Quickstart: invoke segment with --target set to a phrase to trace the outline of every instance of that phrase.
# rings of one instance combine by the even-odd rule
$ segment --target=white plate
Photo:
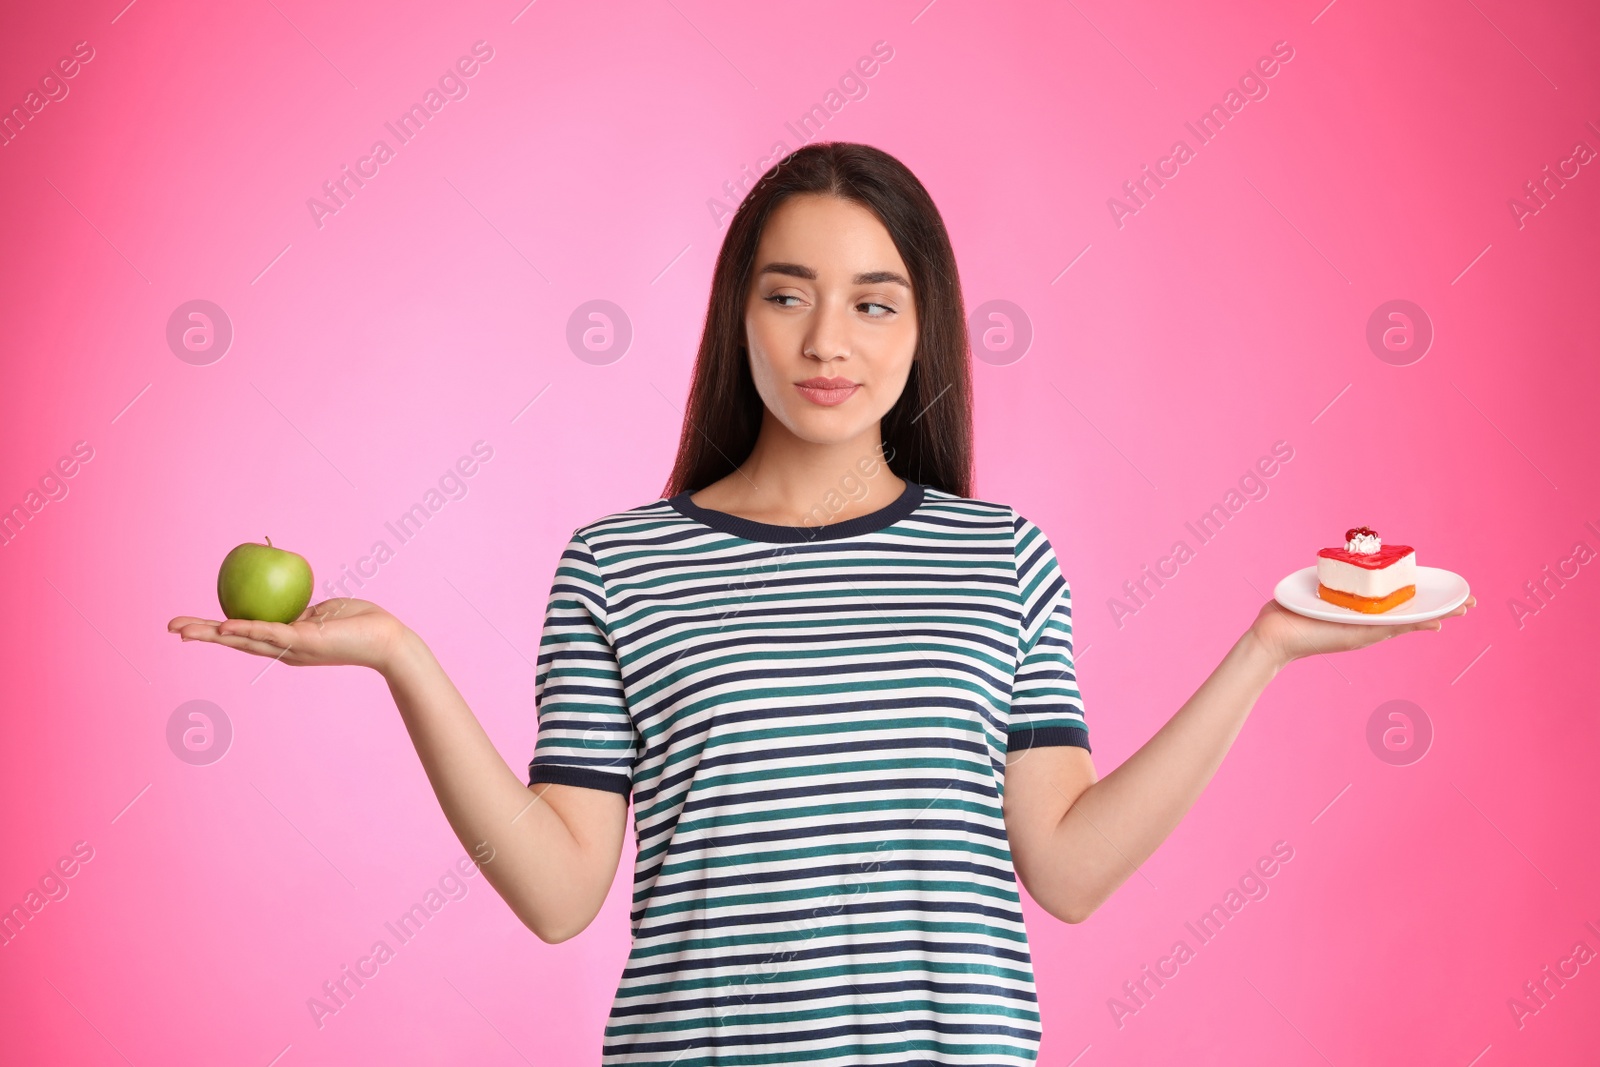
[[[1372,614],[1360,612],[1322,600],[1317,594],[1317,567],[1313,565],[1288,575],[1276,585],[1274,599],[1288,610],[1307,617],[1333,622],[1370,625],[1401,624],[1428,621],[1447,614],[1466,601],[1469,594],[1468,584],[1463,577],[1448,570],[1420,565],[1416,567],[1416,592],[1413,597],[1387,612]]]

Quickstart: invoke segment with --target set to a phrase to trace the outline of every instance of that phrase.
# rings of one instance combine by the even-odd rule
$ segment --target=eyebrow
[[[854,276],[852,284],[861,285],[880,284],[884,283],[897,284],[911,290],[912,286],[906,278],[897,272],[886,270],[880,270],[860,273]],[[815,281],[818,275],[814,269],[799,264],[784,262],[773,262],[765,265],[757,272],[758,276],[771,273],[796,277]]]

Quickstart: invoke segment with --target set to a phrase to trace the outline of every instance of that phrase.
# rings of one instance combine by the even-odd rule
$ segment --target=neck
[[[850,440],[822,445],[796,437],[768,412],[751,454],[727,480],[726,491],[737,513],[751,515],[796,516],[826,514],[830,523],[872,512],[893,503],[905,490],[906,482],[891,472],[885,461],[880,422],[874,424]]]

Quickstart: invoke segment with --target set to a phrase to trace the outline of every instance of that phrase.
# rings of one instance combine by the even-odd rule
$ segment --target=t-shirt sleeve
[[[1087,727],[1074,664],[1070,585],[1061,573],[1053,546],[1039,526],[1014,512],[1014,547],[1018,587],[1022,608],[1021,633],[1008,727],[1008,750],[1053,745],[1069,745],[1090,749]]]
[[[535,699],[539,727],[533,757],[529,766],[529,784],[556,783],[607,790],[627,796],[631,792],[634,766],[643,746],[627,705],[620,666],[607,630],[607,598],[601,573],[588,544],[576,530],[559,560],[545,614],[536,666]]]

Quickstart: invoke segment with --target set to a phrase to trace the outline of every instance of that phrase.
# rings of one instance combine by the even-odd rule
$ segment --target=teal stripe
[[[878,934],[899,935],[904,938],[914,934],[945,935],[955,944],[968,944],[977,941],[1011,950],[1026,946],[1026,934],[1020,924],[1016,933],[990,924],[953,920],[903,919],[895,922],[867,922],[844,924],[833,927],[831,936],[859,940]],[[681,936],[675,943],[636,942],[630,958],[642,961],[652,957],[694,950],[711,957],[753,947],[768,948],[776,954],[787,941],[775,942],[771,931],[737,935],[703,936]],[[938,961],[928,960],[923,964],[931,968]],[[871,944],[862,944],[863,949],[871,950]]]
[[[883,959],[799,968],[792,959],[768,960],[752,966],[759,971],[781,965],[785,982],[818,982],[852,976],[882,978],[913,971],[919,978],[986,979],[996,982],[1028,983],[1030,971],[998,962],[996,957],[982,957],[965,960]],[[724,975],[665,982],[630,984],[626,1000],[679,994],[686,997],[701,996],[739,983]],[[1017,1006],[1020,1013],[1033,1011],[1024,1001]],[[885,957],[892,951],[903,951],[882,947],[881,952]]]

